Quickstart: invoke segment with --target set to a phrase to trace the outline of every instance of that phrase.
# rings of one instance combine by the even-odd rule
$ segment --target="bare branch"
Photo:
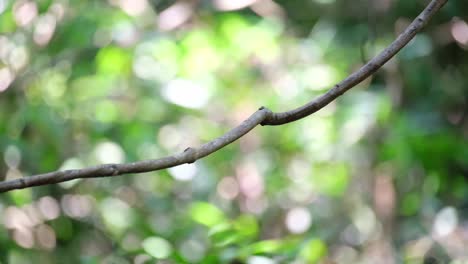
[[[411,41],[414,37],[428,22],[432,17],[448,0],[433,0],[415,20],[406,28],[404,32],[400,34],[394,42],[393,42],[380,53],[355,72],[350,75],[341,82],[336,85],[326,93],[302,106],[287,112],[274,113],[266,118],[262,123],[262,125],[280,125],[301,119],[319,110],[327,105],[338,97],[370,76],[389,60]]]
[[[160,170],[187,163],[192,163],[220,149],[238,139],[258,125],[279,125],[295,121],[303,118],[319,110],[353,87],[361,82],[374,73],[400,50],[427,24],[430,19],[448,0],[432,0],[424,10],[406,29],[393,43],[357,71],[353,73],[320,97],[296,109],[290,111],[278,113],[274,113],[266,108],[262,107],[239,125],[223,135],[197,148],[187,148],[184,152],[158,159],[120,164],[107,164],[81,169],[58,171],[42,174],[6,181],[0,182],[0,193],[17,189],[21,189],[36,186],[52,184],[80,178],[89,178],[108,177],[132,173],[139,173]]]

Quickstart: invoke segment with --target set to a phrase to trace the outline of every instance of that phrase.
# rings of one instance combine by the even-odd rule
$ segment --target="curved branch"
[[[350,75],[323,95],[301,107],[290,111],[278,113],[274,113],[266,108],[262,107],[239,125],[221,136],[197,148],[187,148],[184,152],[158,159],[119,164],[107,164],[81,169],[58,171],[11,180],[0,182],[0,193],[17,189],[21,189],[36,186],[52,184],[80,178],[89,178],[108,177],[132,173],[139,173],[160,170],[187,163],[192,163],[220,149],[238,139],[258,125],[279,125],[295,121],[305,117],[319,110],[351,88],[355,86],[374,73],[400,50],[427,24],[430,19],[448,0],[432,0],[424,10],[393,43],[372,59],[360,69]]]
[[[428,22],[431,18],[448,0],[433,0],[415,20],[387,47],[383,51],[368,62],[358,70],[350,75],[331,89],[326,93],[302,106],[287,112],[274,113],[262,122],[262,125],[280,125],[301,119],[319,110],[327,105],[338,97],[370,76],[374,73],[411,41],[414,37]]]

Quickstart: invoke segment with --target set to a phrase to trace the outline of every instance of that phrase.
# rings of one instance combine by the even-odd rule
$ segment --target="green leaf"
[[[125,74],[130,72],[131,56],[126,50],[117,47],[109,46],[111,47],[102,48],[98,53],[96,58],[97,68],[99,73],[108,74],[117,74],[115,75]]]
[[[254,216],[250,215],[241,215],[234,221],[233,225],[235,229],[239,234],[240,235],[245,238],[253,238],[257,236],[259,228],[258,225],[257,220]]]
[[[202,202],[197,202],[192,205],[190,212],[190,214],[193,220],[199,223],[209,227],[212,227],[225,221],[225,217],[222,211],[213,205],[208,203]]]
[[[314,239],[310,241],[302,248],[302,249],[300,253],[300,257],[305,260],[309,263],[316,263],[327,254],[327,248],[326,244],[322,241],[318,239]]]

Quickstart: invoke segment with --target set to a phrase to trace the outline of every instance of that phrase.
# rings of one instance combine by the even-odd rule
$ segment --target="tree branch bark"
[[[321,109],[341,95],[373,74],[413,39],[416,34],[426,25],[431,18],[448,0],[432,0],[417,18],[398,36],[396,40],[375,57],[358,70],[350,75],[323,95],[298,108],[285,112],[275,113],[264,107],[262,107],[239,125],[221,136],[197,148],[187,148],[184,152],[162,158],[121,164],[105,164],[87,168],[61,171],[57,171],[6,181],[0,182],[0,193],[7,192],[12,190],[57,183],[80,178],[87,178],[110,177],[125,174],[146,172],[160,170],[195,161],[211,154],[238,139],[258,125],[280,125],[292,122],[303,118]]]

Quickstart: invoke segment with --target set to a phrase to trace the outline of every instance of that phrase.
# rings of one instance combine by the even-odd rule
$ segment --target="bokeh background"
[[[302,263],[468,263],[468,1],[450,0],[423,32],[375,75],[317,113],[300,121],[279,127],[258,127],[239,141],[195,163],[157,172],[111,178],[81,180],[5,193],[0,196],[0,263],[247,263],[251,264]],[[209,0],[189,1],[133,0],[84,1],[70,0],[0,0],[0,177],[5,180],[61,169],[80,168],[102,163],[128,162],[161,157],[211,140],[238,124],[262,105],[276,112],[292,109],[323,93],[389,44],[426,5],[429,1],[385,0]]]

